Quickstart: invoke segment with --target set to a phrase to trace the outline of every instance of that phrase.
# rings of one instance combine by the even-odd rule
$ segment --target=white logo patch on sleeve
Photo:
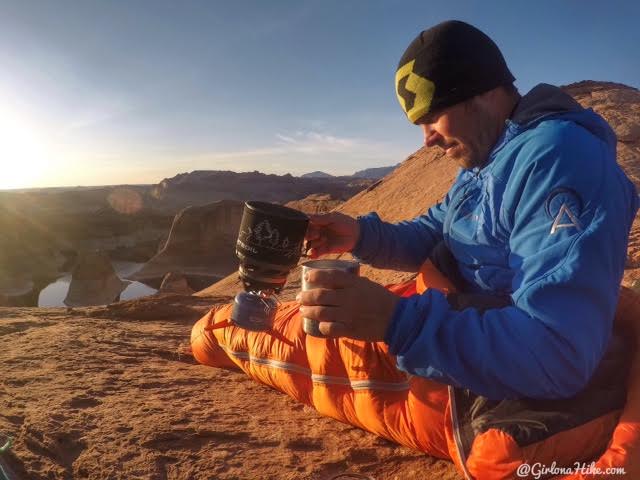
[[[579,219],[582,212],[583,205],[580,197],[574,190],[567,188],[559,188],[552,191],[548,197],[545,206],[548,215],[553,221],[550,231],[550,235],[555,235],[560,229],[575,229],[576,232],[582,231],[583,227]]]
[[[563,204],[552,225],[550,232],[551,235],[555,234],[558,229],[565,228],[575,228],[581,232],[582,228],[578,220],[567,205]]]

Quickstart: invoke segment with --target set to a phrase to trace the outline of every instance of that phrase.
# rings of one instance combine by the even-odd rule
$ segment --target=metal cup
[[[302,264],[302,291],[306,291],[317,287],[312,283],[305,280],[306,273],[315,269],[330,269],[341,270],[355,275],[359,275],[360,265],[357,261],[333,259],[325,259],[321,260],[314,260],[308,261]],[[306,334],[317,337],[326,338],[319,330],[319,322],[309,318],[303,317],[303,329]]]

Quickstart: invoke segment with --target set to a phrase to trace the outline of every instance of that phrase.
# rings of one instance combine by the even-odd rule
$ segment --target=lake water
[[[38,307],[53,307],[66,306],[64,303],[69,287],[71,280],[71,274],[69,273],[59,278],[54,282],[45,287],[39,294]],[[137,281],[132,281],[123,291],[120,296],[120,300],[129,300],[154,294],[157,290]],[[131,262],[115,261],[112,264],[116,273],[121,279],[126,280],[137,271],[141,269],[144,264]]]

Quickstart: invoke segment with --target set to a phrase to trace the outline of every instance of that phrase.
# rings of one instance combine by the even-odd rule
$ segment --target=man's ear
[[[470,109],[480,109],[484,111],[491,111],[492,107],[495,108],[495,106],[499,104],[501,97],[505,94],[501,91],[502,87],[498,87],[491,90],[487,91],[475,96],[468,100]]]
[[[501,87],[498,87],[483,93],[477,96],[479,102],[483,105],[494,104],[497,100],[500,94]]]

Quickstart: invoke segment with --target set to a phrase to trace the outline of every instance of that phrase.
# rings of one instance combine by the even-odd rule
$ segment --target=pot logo
[[[275,248],[279,241],[280,234],[277,228],[272,228],[268,220],[264,220],[255,227],[253,233],[258,243],[262,245],[262,244],[266,243],[270,246]]]
[[[302,247],[302,241],[292,244],[288,237],[281,238],[280,231],[265,219],[259,223],[252,229],[249,227],[245,230],[241,232],[241,236],[245,239],[245,242],[261,247],[281,251],[286,258],[291,258],[299,254]]]

